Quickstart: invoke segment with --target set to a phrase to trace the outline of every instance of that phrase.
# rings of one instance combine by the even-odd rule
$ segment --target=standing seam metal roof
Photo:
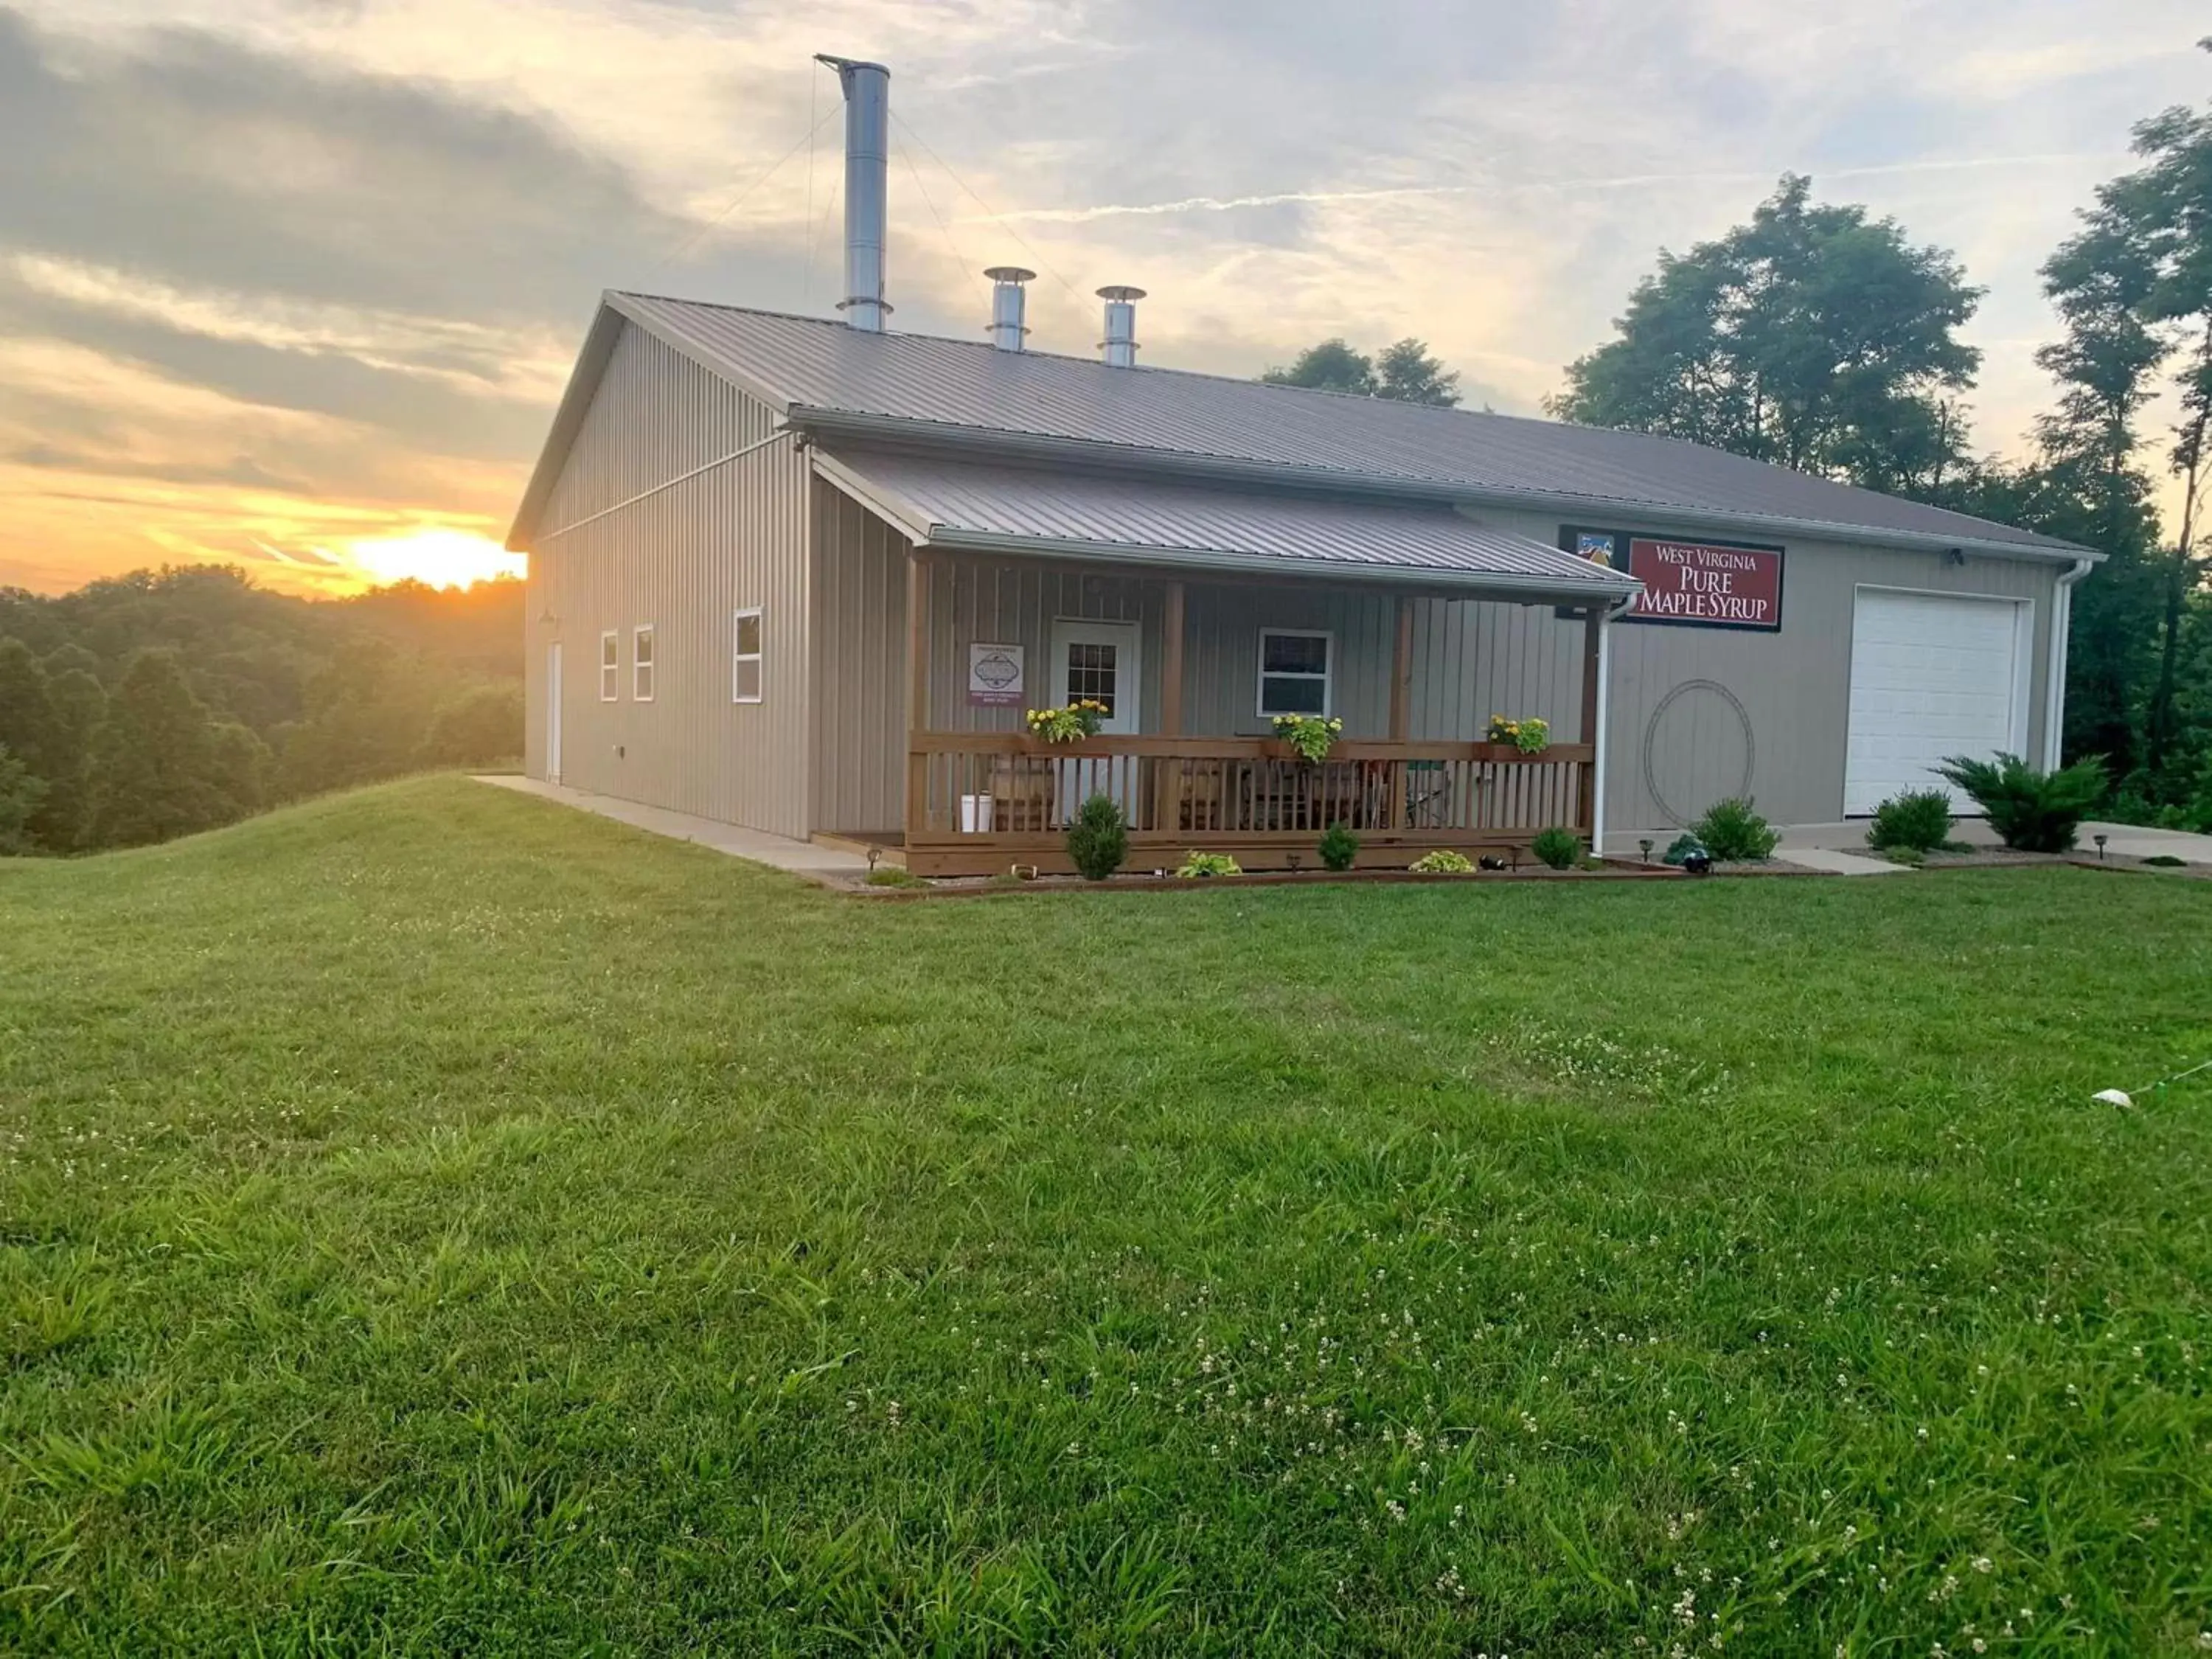
[[[1156,368],[1114,368],[1091,359],[998,350],[987,343],[854,331],[838,322],[629,293],[614,293],[608,304],[788,412],[817,410],[1098,445],[1168,457],[1233,461],[1497,495],[1581,499],[1596,512],[1646,508],[1682,515],[1790,520],[1849,538],[1854,533],[1969,540],[2048,555],[2081,552],[2070,544],[2013,527],[1829,481],[1692,443],[1643,434],[1322,392]]]
[[[1624,574],[1526,537],[1486,529],[1449,508],[1335,501],[944,459],[937,456],[872,451],[841,445],[818,452],[902,511],[927,540],[981,537],[1177,554],[1218,555],[1332,568],[1342,574],[1430,575],[1443,584],[1515,588],[1587,600],[1627,595],[1637,584]]]

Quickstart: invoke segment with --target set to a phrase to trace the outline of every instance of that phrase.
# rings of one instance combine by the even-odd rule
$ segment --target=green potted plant
[[[1310,764],[1323,761],[1344,728],[1341,719],[1316,715],[1285,714],[1273,717],[1273,726],[1276,737],[1288,744],[1299,757]]]
[[[1538,717],[1510,718],[1494,714],[1491,718],[1487,731],[1487,741],[1495,744],[1511,744],[1523,754],[1533,755],[1543,752],[1550,743],[1548,722]]]

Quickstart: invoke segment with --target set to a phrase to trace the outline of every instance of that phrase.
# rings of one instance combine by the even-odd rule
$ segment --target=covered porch
[[[1520,857],[1540,830],[1564,827],[1589,842],[1597,828],[1607,617],[1633,587],[1614,572],[1443,511],[994,471],[988,494],[953,464],[868,459],[828,509],[824,547],[880,535],[875,586],[902,613],[897,637],[878,635],[879,658],[896,652],[903,679],[896,809],[836,835],[878,845],[919,875],[991,875],[1017,864],[1067,871],[1065,829],[1086,798],[1104,793],[1129,823],[1131,869],[1172,868],[1191,852],[1226,853],[1247,869],[1317,868],[1321,835],[1340,823],[1360,838],[1360,867],[1404,867],[1433,849]],[[1107,706],[1101,731],[1076,743],[1050,744],[1030,734],[1024,714],[1083,697]],[[1344,728],[1324,760],[1310,763],[1273,734],[1275,714],[1337,718]],[[1537,753],[1486,740],[1491,715],[1546,720],[1552,741]],[[1079,511],[1084,538],[1039,533],[1041,492]],[[1511,623],[1528,606],[1542,607],[1541,645]],[[1290,536],[1317,552],[1300,558],[1259,552]]]

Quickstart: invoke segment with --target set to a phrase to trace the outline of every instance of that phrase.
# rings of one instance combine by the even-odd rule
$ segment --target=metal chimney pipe
[[[1103,359],[1106,365],[1121,368],[1135,368],[1138,346],[1134,329],[1134,301],[1146,296],[1142,289],[1124,285],[1111,285],[1097,290],[1097,295],[1107,301],[1104,309],[1104,338],[1102,342]]]
[[[999,266],[987,269],[983,274],[994,282],[992,319],[988,331],[997,349],[1015,352],[1024,351],[1027,330],[1024,325],[1025,294],[1022,284],[1033,278],[1036,273],[1017,266]]]
[[[888,145],[888,70],[881,64],[817,54],[817,60],[837,70],[846,103],[845,173],[846,295],[837,302],[851,328],[881,333],[892,307],[884,301]]]

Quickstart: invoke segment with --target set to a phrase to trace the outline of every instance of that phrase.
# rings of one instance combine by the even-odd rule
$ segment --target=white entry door
[[[1140,730],[1140,631],[1138,624],[1062,618],[1054,622],[1052,637],[1052,687],[1062,705],[1087,698],[1104,704],[1108,711],[1100,726],[1102,734],[1133,735]],[[1055,793],[1056,816],[1065,820],[1091,794],[1103,793],[1112,796],[1133,818],[1135,815],[1138,765],[1132,756],[1061,760]]]
[[[559,783],[562,776],[562,744],[563,652],[562,643],[556,641],[549,644],[545,675],[546,718],[545,744],[545,775],[548,782]]]
[[[1971,814],[1976,810],[1931,769],[1952,755],[1986,759],[2001,751],[2025,753],[2027,731],[2030,608],[2026,602],[1986,597],[1863,588],[1856,593],[1851,651],[1844,811],[1852,816],[1869,814],[1886,799],[1904,791],[1942,788],[1954,796],[1954,811]]]

